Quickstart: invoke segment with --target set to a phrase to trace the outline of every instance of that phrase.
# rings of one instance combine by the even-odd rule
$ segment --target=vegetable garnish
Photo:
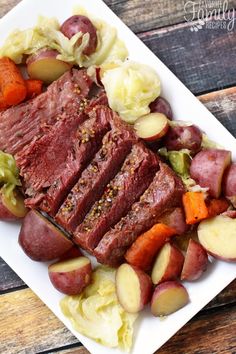
[[[17,202],[14,191],[17,186],[21,186],[21,182],[20,182],[18,169],[17,169],[15,161],[12,155],[0,151],[0,182],[1,192],[5,197],[9,201],[10,201],[12,205],[16,205]]]
[[[78,32],[70,38],[66,37],[60,30],[60,25],[57,19],[39,16],[37,24],[35,27],[23,30],[16,30],[9,35],[6,40],[0,51],[0,57],[6,56],[12,59],[17,64],[22,63],[24,55],[29,55],[37,53],[40,49],[47,48],[57,50],[59,53],[56,58],[65,62],[87,68],[92,65],[100,65],[105,62],[116,61],[122,61],[126,59],[128,55],[128,52],[123,42],[118,38],[116,29],[110,26],[103,21],[91,19],[97,30],[98,43],[96,50],[93,54],[88,56],[83,53],[89,42],[89,34],[87,33]],[[81,9],[80,14],[84,14]]]
[[[162,223],[157,223],[159,224],[154,225],[151,229],[139,236],[126,253],[125,258],[127,262],[138,267],[143,270],[147,270],[149,269],[154,257],[167,240],[172,236],[176,235],[176,230]]]
[[[183,196],[183,204],[185,212],[186,218],[186,223],[191,225],[197,223],[202,220],[206,219],[208,216],[208,211],[204,198],[204,194],[201,192],[186,192]]]
[[[42,91],[43,82],[41,80],[33,79],[27,79],[29,80],[25,80],[25,84],[27,89],[27,98],[29,99],[34,97],[40,94]]]
[[[62,299],[60,303],[61,309],[64,315],[69,318],[73,325],[73,327],[81,333],[93,339],[102,344],[112,348],[119,347],[125,351],[129,351],[132,345],[133,325],[138,315],[128,313],[122,308],[117,299],[115,288],[115,269],[100,266],[93,272],[91,285],[87,286],[81,295],[73,296],[67,296]]]
[[[160,79],[155,71],[149,66],[132,61],[128,61],[119,65],[118,67],[105,71],[102,78],[102,82],[108,97],[109,105],[114,111],[118,112],[122,119],[128,123],[134,123],[138,117],[151,113],[150,112],[149,104],[155,100],[160,95],[161,89]]]
[[[12,60],[6,57],[0,58],[0,85],[1,97],[2,105],[9,106],[18,104],[24,100],[26,96],[26,88],[24,80],[21,74],[19,69]]]

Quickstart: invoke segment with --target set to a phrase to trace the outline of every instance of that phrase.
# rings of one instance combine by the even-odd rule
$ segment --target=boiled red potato
[[[89,258],[85,257],[74,258],[69,260],[61,261],[50,265],[48,269],[49,277],[54,287],[59,291],[65,294],[70,295],[76,295],[81,293],[84,289],[91,281],[92,267]]]
[[[178,310],[186,305],[189,301],[189,297],[187,291],[183,285],[176,281],[167,281],[156,286],[152,297],[151,304],[151,311],[154,316],[166,316]]]
[[[149,142],[152,142],[161,138],[166,134],[169,128],[169,125],[167,117],[164,114],[160,113],[151,113],[137,119],[134,125],[134,129],[135,129],[138,136],[139,137]]]
[[[62,261],[71,259],[76,258],[82,256],[83,256],[83,254],[80,249],[79,249],[77,245],[75,245],[71,248],[60,257],[59,260]]]
[[[232,163],[226,170],[223,177],[223,183],[222,181],[223,191],[224,195],[229,199],[235,208],[236,208],[236,163]]]
[[[209,188],[209,195],[215,198],[219,198],[221,191],[222,181],[223,175],[226,169],[229,165],[231,161],[231,152],[226,150],[218,149],[207,149],[200,151],[193,159],[190,168],[190,172],[191,178],[195,180],[201,187],[205,187]]]
[[[151,276],[153,284],[158,284],[169,280],[173,280],[177,278],[180,274],[181,273],[184,261],[184,257],[180,250],[176,248],[176,247],[169,243],[166,243],[162,248],[158,254],[154,263]]]
[[[171,151],[174,150],[178,151],[182,149],[186,149],[190,150],[191,153],[194,154],[200,150],[201,146],[202,138],[202,134],[199,128],[193,125],[189,126],[179,126],[171,127],[165,137],[164,141],[164,145],[167,149]]]
[[[35,79],[42,80],[44,83],[49,84],[56,80],[72,67],[69,63],[57,59],[59,52],[55,50],[45,48],[40,50],[36,53],[30,56],[27,60],[27,71],[31,79]]]
[[[175,229],[177,234],[181,235],[188,231],[189,227],[189,225],[187,225],[185,219],[185,215],[183,209],[179,207],[178,207],[163,213],[157,221]]]
[[[184,280],[191,281],[199,279],[203,272],[206,271],[208,263],[208,257],[207,253],[203,247],[197,242],[191,239],[190,239],[185,257],[185,258],[181,275],[181,280]]]
[[[20,192],[15,192],[15,198],[16,204],[13,204],[11,200],[4,194],[0,194],[0,220],[5,221],[14,221],[22,218],[26,215],[28,211],[25,206],[24,203],[24,199]]]
[[[88,55],[90,55],[96,51],[98,39],[97,41],[97,34],[95,26],[91,22],[88,17],[80,15],[74,15],[66,20],[62,25],[60,29],[63,34],[70,39],[72,37],[79,32],[82,32],[83,34],[88,33],[89,35],[89,42],[86,48],[84,49],[83,54]],[[81,44],[82,39],[80,37],[77,44]]]
[[[138,268],[134,266],[124,263],[117,269],[116,276],[116,291],[119,302],[124,309],[128,312],[132,313],[136,313],[143,309],[144,306],[150,301],[152,290],[152,283],[150,277],[144,272]]]
[[[198,229],[198,237],[200,243],[209,254],[216,258],[227,261],[236,262],[236,219],[227,216],[221,215],[203,221],[199,224]]]
[[[73,245],[72,241],[67,238],[62,231],[55,226],[48,220],[43,216],[35,210],[31,210],[26,216],[23,221],[20,232],[19,237],[19,243],[26,254],[32,259],[36,261],[47,261],[55,259],[59,257],[69,250]]]
[[[149,106],[151,113],[163,113],[168,119],[172,120],[173,116],[172,110],[170,105],[168,101],[162,97],[158,96]]]

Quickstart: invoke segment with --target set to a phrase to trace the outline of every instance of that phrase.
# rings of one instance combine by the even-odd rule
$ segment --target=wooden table
[[[191,33],[190,28],[195,22],[187,22],[184,18],[184,1],[178,0],[147,0],[105,0],[112,9],[186,85],[215,116],[236,136],[236,24],[231,32],[224,29],[200,29]],[[0,353],[5,354],[22,353],[26,354],[55,352],[59,354],[73,353],[84,354],[88,352],[78,341],[7,265],[0,258]],[[236,281],[234,281],[205,308],[186,325],[157,352],[161,354],[209,354],[218,353],[231,354],[236,353]],[[0,0],[0,18],[8,11],[20,0]],[[228,7],[232,13],[236,6],[236,1],[228,1]]]

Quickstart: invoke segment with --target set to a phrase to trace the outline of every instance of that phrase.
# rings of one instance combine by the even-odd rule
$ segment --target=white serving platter
[[[171,104],[176,119],[191,121],[207,133],[210,138],[232,151],[233,160],[236,160],[236,140],[219,122],[192,94],[176,77],[124,24],[101,0],[22,0],[13,10],[0,20],[0,46],[9,33],[16,28],[25,28],[35,25],[38,15],[55,16],[62,22],[72,14],[73,5],[81,5],[95,16],[104,20],[117,28],[120,37],[126,43],[131,59],[150,65],[158,72],[162,83],[162,95],[168,99]],[[186,283],[191,301],[187,306],[163,320],[152,317],[148,309],[140,315],[135,327],[134,342],[132,354],[150,354],[159,348],[212,299],[236,278],[236,265],[215,260],[210,266],[204,277],[194,283]],[[59,301],[63,296],[53,288],[49,280],[47,272],[47,264],[31,261],[23,252],[19,246],[17,241],[20,225],[0,222],[0,255],[3,259],[23,280],[54,313],[85,346],[92,354],[103,354],[122,353],[121,351],[104,347],[80,334],[73,329],[70,323],[62,314],[59,307]]]

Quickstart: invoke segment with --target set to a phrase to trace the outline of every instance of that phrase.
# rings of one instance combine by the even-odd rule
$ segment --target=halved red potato
[[[162,137],[166,134],[169,128],[169,125],[167,117],[163,114],[161,113],[150,113],[146,115],[139,118],[135,121],[134,128],[138,136],[139,137],[147,141],[151,142],[161,138]]]
[[[144,306],[150,301],[152,290],[152,285],[151,278],[145,273],[141,270],[134,266],[124,263],[117,269],[116,276],[116,291],[119,302],[124,309],[128,312],[132,313],[136,313],[143,309]]]
[[[236,262],[236,219],[223,215],[219,215],[213,218],[207,219],[201,222],[198,227],[198,235],[199,241],[206,251],[214,257],[223,260],[231,262]]]
[[[223,177],[222,188],[223,186],[223,192],[225,196],[229,199],[235,208],[236,208],[236,163],[232,163],[226,170]]]
[[[167,281],[156,286],[152,297],[151,304],[151,311],[154,316],[166,316],[178,310],[186,305],[189,301],[189,297],[187,291],[183,285],[176,281]]]
[[[206,271],[208,263],[208,257],[207,253],[203,247],[197,242],[190,238],[189,242],[181,274],[181,280],[184,280],[191,281],[199,279],[203,272]]]
[[[173,116],[172,110],[170,105],[168,101],[162,97],[158,96],[149,106],[151,113],[163,113],[168,119],[172,120]]]
[[[49,84],[56,80],[72,67],[69,63],[57,59],[59,52],[55,50],[45,48],[40,50],[36,53],[30,56],[27,60],[27,70],[30,78],[35,79],[42,80],[44,83]]]
[[[48,220],[38,212],[32,209],[26,216],[23,221],[20,232],[19,237],[19,243],[26,254],[32,259],[36,261],[47,261],[55,259],[59,257],[69,250],[73,245],[72,241],[67,238],[62,231],[55,226]]]
[[[186,224],[184,211],[183,210],[181,207],[176,207],[176,208],[169,210],[161,215],[157,222],[159,222],[164,224],[175,229],[177,234],[181,235],[188,231],[189,227],[190,226]]]
[[[190,170],[190,175],[201,187],[205,187],[209,188],[209,193],[211,197],[217,198],[221,195],[221,188],[223,175],[226,169],[229,165],[231,161],[231,152],[226,150],[218,149],[207,149],[199,152],[193,159],[191,163]]]
[[[91,261],[86,257],[79,257],[67,260],[58,262],[51,265],[48,268],[49,277],[54,287],[59,291],[65,294],[70,295],[76,295],[81,293],[87,285],[91,282],[91,278],[92,270]]]
[[[11,200],[7,198],[8,197],[4,194],[0,194],[0,220],[5,221],[12,221],[24,218],[28,211],[25,206],[24,203],[24,199],[22,195],[18,192],[15,192],[16,204],[14,205]]]
[[[83,54],[88,55],[90,55],[95,52],[97,45],[97,35],[95,26],[92,23],[88,17],[81,15],[75,15],[69,18],[62,24],[60,29],[63,34],[70,39],[71,38],[76,34],[81,31],[83,34],[88,33],[89,35],[89,42],[86,48],[84,49]],[[78,41],[78,44],[82,43],[81,42],[81,37]]]
[[[186,149],[190,150],[191,153],[195,153],[199,151],[201,147],[202,138],[202,134],[199,128],[193,125],[189,126],[179,126],[171,127],[165,137],[164,144],[164,145],[167,149],[168,150],[176,150],[178,151],[182,149]]]
[[[162,248],[158,254],[154,263],[151,276],[153,284],[158,284],[169,280],[173,280],[177,278],[180,274],[183,266],[184,261],[184,257],[180,250],[176,248],[176,247],[169,243],[166,243]]]

